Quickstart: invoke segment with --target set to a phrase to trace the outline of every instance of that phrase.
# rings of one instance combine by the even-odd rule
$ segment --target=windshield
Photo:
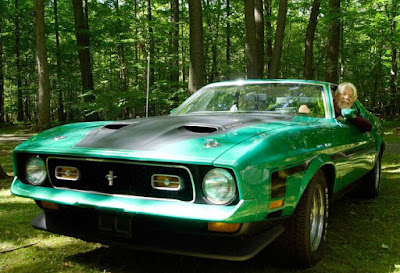
[[[253,84],[222,86],[211,86],[203,88],[192,96],[176,109],[173,115],[192,114],[196,113],[199,114],[207,112],[241,112],[268,113],[290,115],[303,115],[311,117],[325,117],[325,113],[322,95],[323,86],[318,85],[295,83],[259,83]]]

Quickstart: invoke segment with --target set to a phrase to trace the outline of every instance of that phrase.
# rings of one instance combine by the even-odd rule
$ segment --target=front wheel
[[[313,177],[302,196],[293,215],[290,220],[286,231],[283,237],[285,238],[287,250],[295,260],[297,264],[308,266],[312,265],[319,261],[322,257],[324,247],[326,239],[328,212],[328,191],[324,174],[320,169]]]

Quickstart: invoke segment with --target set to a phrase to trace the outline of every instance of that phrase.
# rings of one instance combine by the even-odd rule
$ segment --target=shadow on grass
[[[161,272],[170,273],[183,272],[187,273],[196,272],[282,272],[290,269],[283,260],[273,254],[269,248],[268,248],[252,259],[247,261],[239,262],[224,261],[191,257],[158,253],[154,253],[111,247],[102,247],[92,251],[81,253],[68,257],[67,260],[74,263],[89,264],[100,271],[104,270],[117,273],[130,272]]]
[[[22,249],[6,255],[8,260],[2,264],[0,255],[0,272],[37,272],[33,269],[40,269],[44,272],[52,271],[59,272],[112,272],[116,273],[129,272],[227,272],[270,272],[274,273],[283,272],[395,272],[395,264],[400,264],[400,239],[399,235],[400,223],[397,219],[400,212],[400,188],[398,166],[399,156],[392,156],[384,158],[382,173],[382,190],[379,198],[371,200],[357,198],[352,195],[346,196],[330,206],[327,243],[323,260],[310,269],[296,269],[289,266],[290,256],[278,256],[272,247],[267,248],[251,260],[243,262],[232,262],[136,251],[95,245],[72,239],[34,230],[30,226],[31,219],[36,216],[38,209],[33,203],[26,203],[15,200],[0,207],[0,215],[5,216],[0,219],[0,238],[18,246],[22,237],[27,243],[43,238],[38,244],[28,249]],[[26,257],[24,263],[18,263],[18,257]],[[5,229],[10,230],[10,234],[1,234]]]
[[[400,210],[397,206],[400,194],[400,187],[397,182],[400,174],[395,175],[382,171],[382,189],[380,198],[372,200],[358,198],[351,195],[346,196],[331,205],[327,243],[323,260],[310,269],[296,269],[289,266],[290,256],[278,256],[274,251],[274,247],[268,247],[252,259],[244,262],[232,262],[144,252],[125,249],[102,247],[95,250],[70,256],[66,259],[72,263],[87,264],[101,271],[105,270],[115,272],[196,272],[314,272],[393,272],[395,264],[400,263],[400,239],[397,235],[400,228],[400,223],[396,220]]]

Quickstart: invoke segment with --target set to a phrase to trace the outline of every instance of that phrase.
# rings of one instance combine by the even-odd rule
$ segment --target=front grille
[[[116,194],[155,198],[172,199],[184,201],[194,201],[195,197],[191,173],[187,167],[178,165],[160,165],[151,163],[147,164],[136,162],[89,159],[67,158],[49,157],[47,160],[48,171],[51,184],[57,188],[66,188],[85,191],[92,191],[107,194]],[[153,174],[161,174],[179,176],[182,181],[182,186],[180,190],[176,191],[171,191],[152,188],[151,179]],[[56,177],[56,168],[60,166],[76,167],[79,170],[80,176],[79,180],[75,181],[60,179]]]

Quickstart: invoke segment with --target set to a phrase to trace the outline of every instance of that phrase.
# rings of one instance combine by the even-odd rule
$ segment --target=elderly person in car
[[[339,120],[343,120],[343,117],[341,113],[341,109],[351,108],[357,98],[357,90],[355,86],[351,83],[341,83],[338,87],[335,93],[334,101],[335,111],[335,117]],[[367,132],[371,130],[372,126],[371,122],[367,119],[361,116],[358,111],[356,117],[351,119],[347,119],[350,123],[354,125],[362,132]]]

